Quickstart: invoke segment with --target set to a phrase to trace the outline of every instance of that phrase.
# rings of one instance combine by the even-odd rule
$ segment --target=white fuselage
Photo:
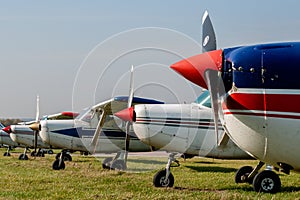
[[[225,145],[219,146],[217,143],[217,138],[215,133],[214,124],[211,108],[208,108],[195,103],[193,104],[166,104],[156,105],[150,104],[136,105],[134,108],[136,115],[136,120],[133,125],[135,133],[144,143],[166,151],[184,153],[196,156],[207,157],[211,157],[225,159],[248,159],[251,157],[239,148],[230,139]],[[221,126],[219,126],[219,139],[223,136],[224,132]]]
[[[90,128],[79,126],[80,123],[77,123],[73,120],[43,120],[40,122],[41,126],[40,136],[45,143],[65,149],[77,151],[88,151],[94,153],[112,153],[117,152],[125,148],[125,133],[119,129],[111,130],[102,130],[101,134],[98,140],[96,147],[91,146],[93,135],[94,137],[95,128]],[[131,139],[129,147],[129,151],[134,151],[136,152],[141,151],[149,151],[152,149],[140,141],[135,137],[131,137]]]
[[[299,107],[300,94],[300,90],[284,90],[252,89],[238,89],[238,90],[230,94],[230,98],[226,103],[226,107],[223,106],[224,117],[225,121],[225,127],[232,139],[244,150],[258,159],[274,166],[280,167],[280,162],[292,167],[290,168],[300,172],[300,159],[299,155],[300,149],[300,105]]]
[[[34,134],[32,130],[27,126],[29,125],[11,125],[11,130],[13,131],[9,134],[11,139],[15,142],[19,144],[22,144],[27,147],[34,147]],[[50,148],[50,145],[43,143],[40,137],[41,136],[38,136],[37,145],[38,148]]]

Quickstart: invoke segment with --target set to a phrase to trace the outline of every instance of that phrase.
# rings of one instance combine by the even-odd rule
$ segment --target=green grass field
[[[130,172],[120,172],[109,170],[103,170],[101,166],[101,161],[104,158],[95,158],[91,156],[83,156],[75,154],[72,162],[66,162],[66,169],[58,171],[52,170],[52,163],[54,160],[54,155],[47,155],[43,158],[31,158],[26,161],[18,161],[18,155],[23,150],[19,149],[14,150],[11,157],[2,157],[5,149],[1,148],[0,151],[1,186],[0,199],[300,199],[300,175],[293,173],[289,176],[285,175],[280,175],[282,184],[282,191],[274,195],[257,193],[253,191],[252,186],[245,184],[238,185],[234,183],[234,175],[236,170],[243,165],[250,165],[255,166],[258,161],[251,161],[221,160],[201,158],[194,158],[186,161],[180,159],[181,166],[176,168],[172,168],[172,172],[175,178],[175,183],[173,188],[156,188],[152,186],[152,179],[154,174],[160,169],[164,168],[167,158],[161,157],[154,158],[150,157],[140,157],[138,156],[130,157],[128,165]]]

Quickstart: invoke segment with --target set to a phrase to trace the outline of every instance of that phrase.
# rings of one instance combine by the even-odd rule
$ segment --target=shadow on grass
[[[197,161],[193,163],[202,164],[218,164],[220,163],[209,161]]]
[[[282,187],[280,192],[295,192],[300,191],[300,186],[289,186],[285,187]]]
[[[184,166],[188,168],[189,168],[198,172],[218,172],[227,173],[236,172],[236,169],[234,168],[228,168],[213,166]]]
[[[164,161],[166,162],[154,160],[137,159],[128,159],[128,162],[136,163],[151,164],[165,164],[168,162]]]
[[[217,189],[210,189],[193,188],[179,187],[175,187],[172,189],[176,190],[180,190],[191,191],[208,192],[218,192],[234,190],[238,191],[240,190],[244,191],[249,192],[253,191],[253,188],[251,187],[242,187],[244,188],[236,187],[228,187]]]

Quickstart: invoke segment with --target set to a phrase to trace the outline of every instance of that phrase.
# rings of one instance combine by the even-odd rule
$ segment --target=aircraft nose
[[[8,126],[2,129],[2,130],[9,134],[12,132],[11,127],[12,126]]]
[[[131,108],[127,108],[116,113],[114,115],[121,119],[125,121],[135,122],[136,118],[136,115],[133,107],[129,107]]]
[[[220,71],[222,68],[222,50],[220,49],[221,50],[216,50],[196,55],[180,61],[171,65],[170,67],[178,73],[180,74],[187,79],[199,86],[207,89],[208,87],[206,83],[205,76],[206,71],[209,70],[213,70]]]

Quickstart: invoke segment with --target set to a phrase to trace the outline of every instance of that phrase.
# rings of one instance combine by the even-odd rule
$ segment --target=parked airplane
[[[16,147],[21,146],[21,145],[15,142],[10,138],[9,134],[2,130],[4,128],[5,128],[0,122],[0,145],[3,146],[7,147],[7,151],[5,152],[3,156],[10,156],[10,152],[11,148],[12,148]]]
[[[120,129],[121,124],[116,124],[113,114],[115,112],[123,109],[127,106],[128,97],[116,97],[98,104],[86,110],[74,120],[40,120],[40,130],[39,134],[43,141],[44,142],[53,146],[74,151],[86,151],[92,153],[113,153],[118,152],[115,158],[108,158],[104,160],[102,165],[104,168],[108,168],[124,170],[127,168],[125,158],[126,153],[124,153],[126,133]],[[128,149],[129,151],[138,152],[151,151],[151,147],[141,142],[131,130],[131,144]],[[158,104],[162,104],[162,102],[153,100],[135,97],[133,100],[133,104],[145,103]],[[56,159],[53,164],[53,169],[57,170],[64,169],[65,165],[61,159]],[[99,121],[104,124],[101,124],[100,135],[94,140],[95,131],[99,125]]]
[[[125,120],[129,120],[133,122],[134,131],[140,140],[156,149],[164,150],[170,152],[177,152],[168,154],[170,155],[165,169],[156,173],[153,179],[154,186],[159,187],[172,187],[174,183],[174,177],[170,171],[170,168],[173,161],[178,162],[174,157],[178,151],[188,157],[195,156],[209,157],[223,159],[251,159],[251,157],[234,144],[230,139],[224,139],[219,145],[215,140],[213,119],[210,99],[208,91],[204,91],[194,104],[165,104],[161,105],[147,104],[136,105],[128,112],[126,110],[115,113],[115,115]],[[221,137],[224,133],[221,125],[217,127],[220,131],[218,136]],[[130,113],[131,117],[126,116]]]
[[[29,127],[35,123],[35,121],[30,121],[32,122],[23,122],[17,125],[11,125],[2,129],[4,131],[9,134],[10,138],[15,142],[24,146],[25,146],[24,153],[20,154],[19,159],[22,160],[28,160],[28,158],[27,153],[29,148],[33,148],[35,150],[31,152],[31,156],[44,156],[44,151],[40,150],[43,149],[50,149],[48,152],[53,152],[51,149],[57,147],[43,143],[43,142],[38,134],[36,139],[34,131]],[[50,120],[53,119],[70,119],[74,116],[78,116],[78,113],[67,112],[63,112],[61,113],[45,116],[42,118]],[[65,154],[65,160],[72,160],[71,156],[69,154]],[[38,152],[35,148],[39,148]]]
[[[248,182],[253,184],[254,190],[260,192],[275,193],[281,189],[281,182],[279,176],[274,172],[270,170],[259,171],[264,164],[267,163],[287,174],[292,170],[300,173],[300,158],[298,154],[300,151],[299,141],[300,143],[300,128],[299,123],[300,111],[298,103],[300,99],[300,83],[298,78],[300,62],[300,42],[283,42],[281,43],[251,45],[215,50],[188,58],[172,65],[171,67],[186,78],[199,86],[209,89],[212,97],[213,107],[215,119],[220,119],[226,131],[232,139],[241,148],[259,160],[261,160],[254,170],[251,166],[242,167],[237,173],[236,182]]]

